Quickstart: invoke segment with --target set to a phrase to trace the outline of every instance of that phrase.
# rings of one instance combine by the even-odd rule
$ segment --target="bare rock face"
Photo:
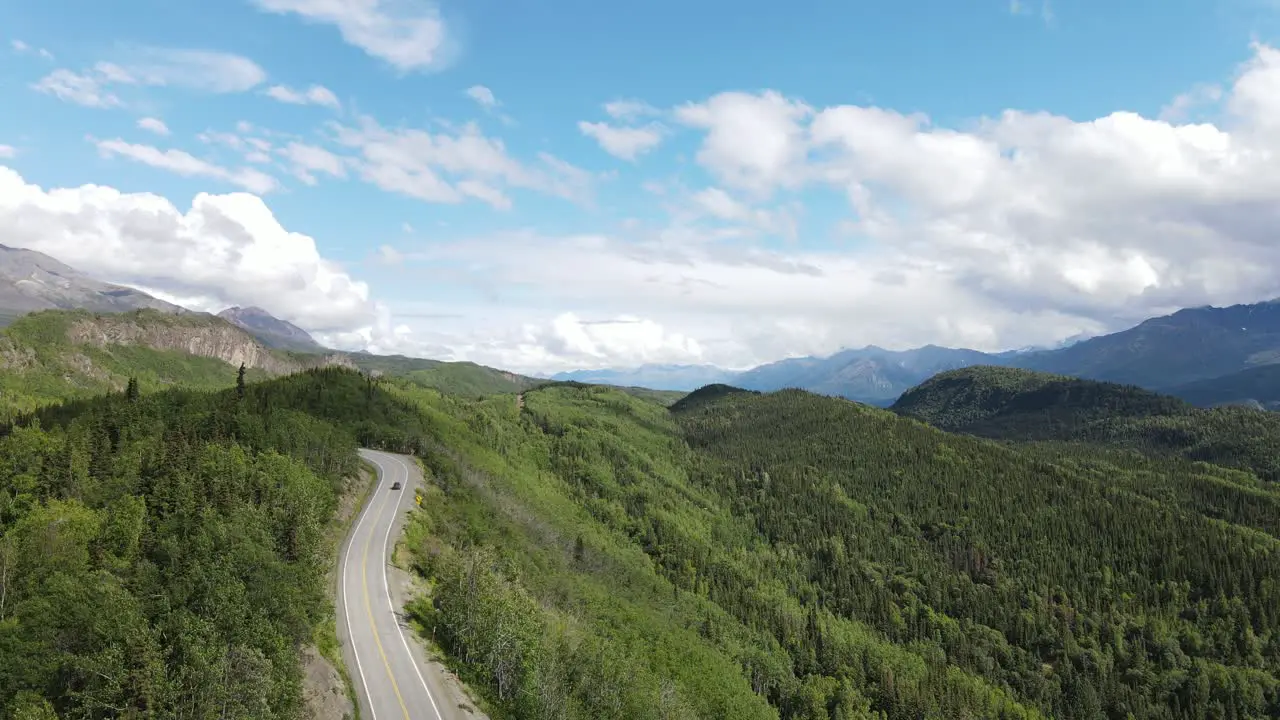
[[[271,375],[283,375],[314,367],[340,366],[355,369],[355,364],[345,354],[337,353],[300,359],[272,351],[246,331],[220,318],[206,314],[165,317],[158,313],[131,313],[122,315],[99,315],[80,318],[70,324],[67,333],[70,343],[98,346],[119,345],[140,346],[218,359],[232,366],[259,369]]]
[[[209,317],[196,318],[194,322],[140,322],[133,316],[96,316],[73,322],[68,331],[68,339],[73,343],[99,346],[114,345],[135,345],[219,359],[231,365],[260,369],[272,374],[285,374],[302,369],[301,364],[277,356],[244,331],[223,321],[212,321]]]

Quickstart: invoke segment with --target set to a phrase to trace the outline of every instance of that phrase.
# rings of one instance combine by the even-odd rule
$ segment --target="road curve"
[[[378,468],[378,483],[349,535],[342,553],[337,603],[338,623],[345,657],[364,720],[459,720],[473,717],[468,708],[458,706],[440,667],[426,663],[420,646],[410,629],[403,627],[396,603],[396,582],[388,582],[388,565],[406,510],[412,506],[421,478],[413,461],[394,454],[361,449],[360,455]],[[403,489],[391,490],[394,482],[400,482]]]

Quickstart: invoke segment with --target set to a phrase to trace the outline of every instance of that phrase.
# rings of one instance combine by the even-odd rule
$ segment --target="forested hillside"
[[[1178,399],[1135,387],[1005,368],[976,367],[940,374],[908,392],[892,407],[895,411],[943,429],[1005,440],[1040,440],[1136,449],[1151,455],[1180,457],[1248,470],[1265,479],[1280,482],[1280,414],[1241,407],[1196,408]]]
[[[1166,392],[1199,406],[1205,407],[1226,404],[1238,404],[1273,410],[1280,409],[1280,364],[1267,364],[1222,376],[1168,388]]]
[[[116,717],[201,718],[296,718],[301,710],[298,650],[333,611],[322,579],[333,550],[322,535],[344,481],[354,474],[357,442],[406,450],[408,433],[422,433],[417,414],[350,371],[319,371],[221,392],[169,391],[148,396],[131,392],[50,408],[6,431],[0,447],[0,718],[99,718]]]
[[[0,704],[27,717],[297,717],[300,688],[297,652],[332,610],[324,591],[321,532],[360,443],[419,455],[431,480],[404,544],[431,591],[410,607],[413,622],[444,648],[461,676],[483,692],[493,718],[574,718],[1268,718],[1280,713],[1280,490],[1250,472],[1194,462],[1176,453],[1139,455],[1117,435],[1110,445],[1056,440],[1011,445],[945,432],[890,412],[797,391],[760,394],[717,385],[692,394],[671,408],[609,388],[561,384],[475,399],[333,368],[216,392],[127,393],[45,409],[0,440]],[[1141,395],[1133,402],[1141,419],[1173,417],[1188,427],[1217,416]],[[1223,457],[1240,468],[1254,468],[1255,457]],[[1111,397],[1114,388],[1085,388],[1086,397]]]
[[[1277,678],[1280,667],[1280,496],[1274,486],[1239,471],[1082,445],[1008,447],[939,431],[887,412],[795,391],[762,395],[715,388],[676,404],[673,413],[605,388],[558,386],[526,391],[523,410],[499,397],[475,406],[421,394],[414,400],[435,418],[425,460],[437,481],[409,538],[420,570],[434,581],[435,600],[417,611],[469,677],[514,717],[854,717],[1264,718],[1280,712]]]

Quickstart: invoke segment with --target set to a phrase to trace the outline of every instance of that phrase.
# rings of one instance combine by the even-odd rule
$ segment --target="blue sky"
[[[590,2],[353,0],[117,0],[111,3],[0,0],[0,163],[20,176],[22,200],[0,201],[0,233],[84,269],[205,309],[251,302],[302,324],[335,344],[480,361],[530,371],[649,362],[708,362],[735,366],[861,344],[1011,347],[1104,330],[1183,304],[1255,300],[1275,295],[1273,257],[1248,224],[1224,226],[1217,210],[1270,197],[1226,155],[1245,157],[1249,173],[1275,174],[1264,154],[1277,140],[1267,101],[1280,9],[1264,0],[853,3],[653,2],[629,6]],[[163,223],[138,219],[156,196],[172,203]],[[70,209],[44,193],[51,188],[81,188]],[[84,192],[87,184],[118,189],[121,197]],[[263,205],[223,196],[245,191],[261,196]],[[218,196],[193,211],[199,192]]]

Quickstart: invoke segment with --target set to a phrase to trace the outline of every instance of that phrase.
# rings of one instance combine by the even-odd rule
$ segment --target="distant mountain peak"
[[[325,349],[304,330],[291,322],[277,318],[261,307],[255,306],[234,306],[221,311],[217,315],[251,334],[266,345],[273,348],[306,352],[318,352]]]

